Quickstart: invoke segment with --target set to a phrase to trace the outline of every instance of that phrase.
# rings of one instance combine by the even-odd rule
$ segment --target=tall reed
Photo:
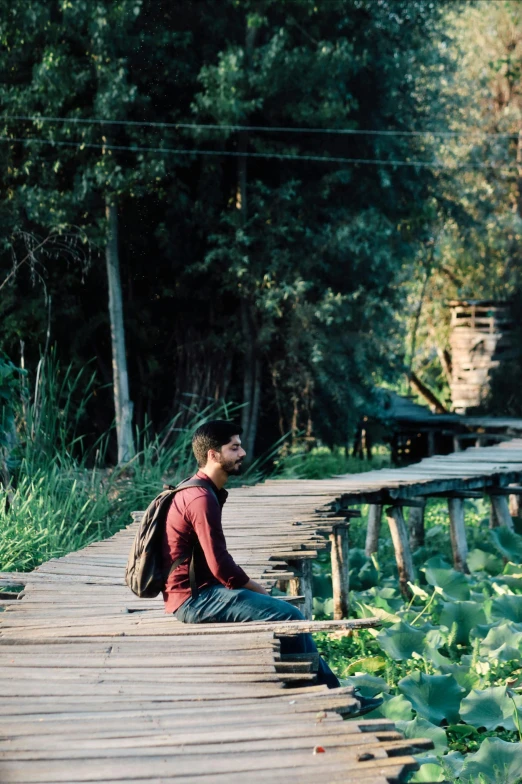
[[[50,357],[40,363],[33,391],[29,392],[27,382],[21,383],[16,409],[17,440],[10,463],[15,466],[9,488],[3,487],[4,502],[0,502],[0,571],[29,571],[48,559],[82,548],[93,541],[112,535],[131,521],[130,512],[145,507],[162,488],[164,482],[174,483],[192,474],[196,468],[191,448],[191,434],[198,425],[211,418],[233,418],[239,408],[211,400],[201,408],[188,397],[188,402],[162,433],[150,437],[148,428],[136,437],[142,448],[128,465],[117,468],[106,467],[105,456],[109,434],[90,447],[85,446],[88,403],[94,388],[94,374],[84,371],[74,374],[70,367],[63,369],[52,352]]]

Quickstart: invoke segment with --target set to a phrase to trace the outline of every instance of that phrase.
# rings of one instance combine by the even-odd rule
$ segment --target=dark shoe
[[[364,715],[376,709],[382,705],[384,700],[380,697],[375,697],[371,698],[365,697],[360,694],[359,690],[355,689],[354,692],[354,696],[360,704],[360,708],[352,715],[355,716],[359,716]]]

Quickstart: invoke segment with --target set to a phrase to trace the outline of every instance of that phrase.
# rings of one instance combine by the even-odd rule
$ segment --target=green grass
[[[275,474],[277,478],[284,478],[321,479],[348,473],[359,473],[391,466],[389,450],[384,447],[379,447],[374,450],[374,457],[370,461],[346,455],[344,449],[339,448],[332,450],[325,447],[317,447],[307,452],[295,450],[289,453],[280,455],[275,461]]]
[[[145,508],[166,483],[173,484],[192,474],[196,467],[191,447],[191,434],[198,425],[211,418],[233,418],[238,409],[222,403],[211,403],[200,411],[188,403],[163,432],[153,437],[137,433],[137,440],[142,446],[134,459],[121,469],[105,467],[105,457],[108,435],[90,448],[85,448],[82,434],[88,427],[88,402],[94,387],[94,376],[83,372],[74,376],[69,368],[63,370],[52,355],[40,368],[35,389],[29,394],[26,380],[20,384],[18,397],[12,404],[14,419],[17,423],[16,438],[8,456],[8,463],[11,468],[11,483],[0,502],[0,571],[28,571],[48,560],[82,548],[90,543],[110,536],[131,522],[130,511]],[[259,464],[253,466],[241,482],[255,481],[259,475]]]

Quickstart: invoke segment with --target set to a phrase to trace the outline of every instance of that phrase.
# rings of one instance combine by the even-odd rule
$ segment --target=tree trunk
[[[243,383],[243,407],[242,411],[243,445],[250,459],[254,458],[254,453],[261,396],[261,365],[257,343],[257,331],[255,326],[254,305],[249,299],[244,298],[241,302],[241,319],[245,352]],[[241,156],[238,160],[236,198],[236,208],[239,213],[240,226],[245,226],[248,217],[247,170],[247,156]],[[252,58],[257,32],[257,27],[249,27],[247,24],[245,42],[245,59],[244,66],[246,79],[251,68]],[[238,152],[246,153],[248,146],[248,131],[243,131],[239,134],[238,143]]]
[[[133,405],[129,398],[128,374],[126,357],[122,299],[118,244],[118,218],[116,204],[106,199],[106,214],[108,230],[106,248],[106,260],[109,296],[109,309],[111,332],[113,384],[118,450],[118,464],[126,463],[134,456],[135,452],[132,427]]]
[[[409,376],[410,382],[417,392],[423,396],[431,406],[435,409],[435,413],[440,414],[446,414],[448,411],[435,395],[420,379],[414,372],[411,372]]]

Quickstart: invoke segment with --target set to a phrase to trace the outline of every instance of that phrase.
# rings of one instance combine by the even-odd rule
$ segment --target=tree
[[[281,432],[305,433],[306,442],[344,443],[371,402],[374,383],[404,372],[403,327],[397,317],[412,267],[432,228],[432,214],[426,206],[438,182],[429,168],[397,165],[432,151],[416,137],[370,134],[366,130],[402,132],[418,127],[429,118],[438,67],[448,59],[440,47],[445,4],[356,0],[318,4],[307,0],[178,4],[175,11],[163,2],[46,4],[32,0],[24,9],[3,17],[2,36],[15,70],[4,69],[2,98],[8,114],[38,114],[81,121],[7,125],[5,131],[17,139],[26,134],[69,146],[11,143],[7,157],[5,183],[16,209],[8,224],[41,227],[68,222],[86,227],[91,241],[102,250],[117,233],[131,393],[140,427],[152,419],[156,428],[189,401],[225,396],[244,401],[247,447],[263,449]],[[103,381],[111,380],[107,317],[98,295],[107,289],[99,265],[93,265],[81,293],[74,273],[60,276],[48,270],[55,292],[54,334],[72,336],[71,353],[78,364],[96,353]],[[13,309],[9,341],[22,326],[37,336],[40,326]],[[104,429],[104,390],[99,388],[94,409],[98,429]],[[144,120],[174,123],[162,128],[127,124]],[[113,234],[107,235],[107,204],[113,220]],[[218,128],[184,127],[196,123],[216,123]],[[161,148],[182,149],[184,154],[149,151]],[[298,133],[258,128],[302,128]]]

